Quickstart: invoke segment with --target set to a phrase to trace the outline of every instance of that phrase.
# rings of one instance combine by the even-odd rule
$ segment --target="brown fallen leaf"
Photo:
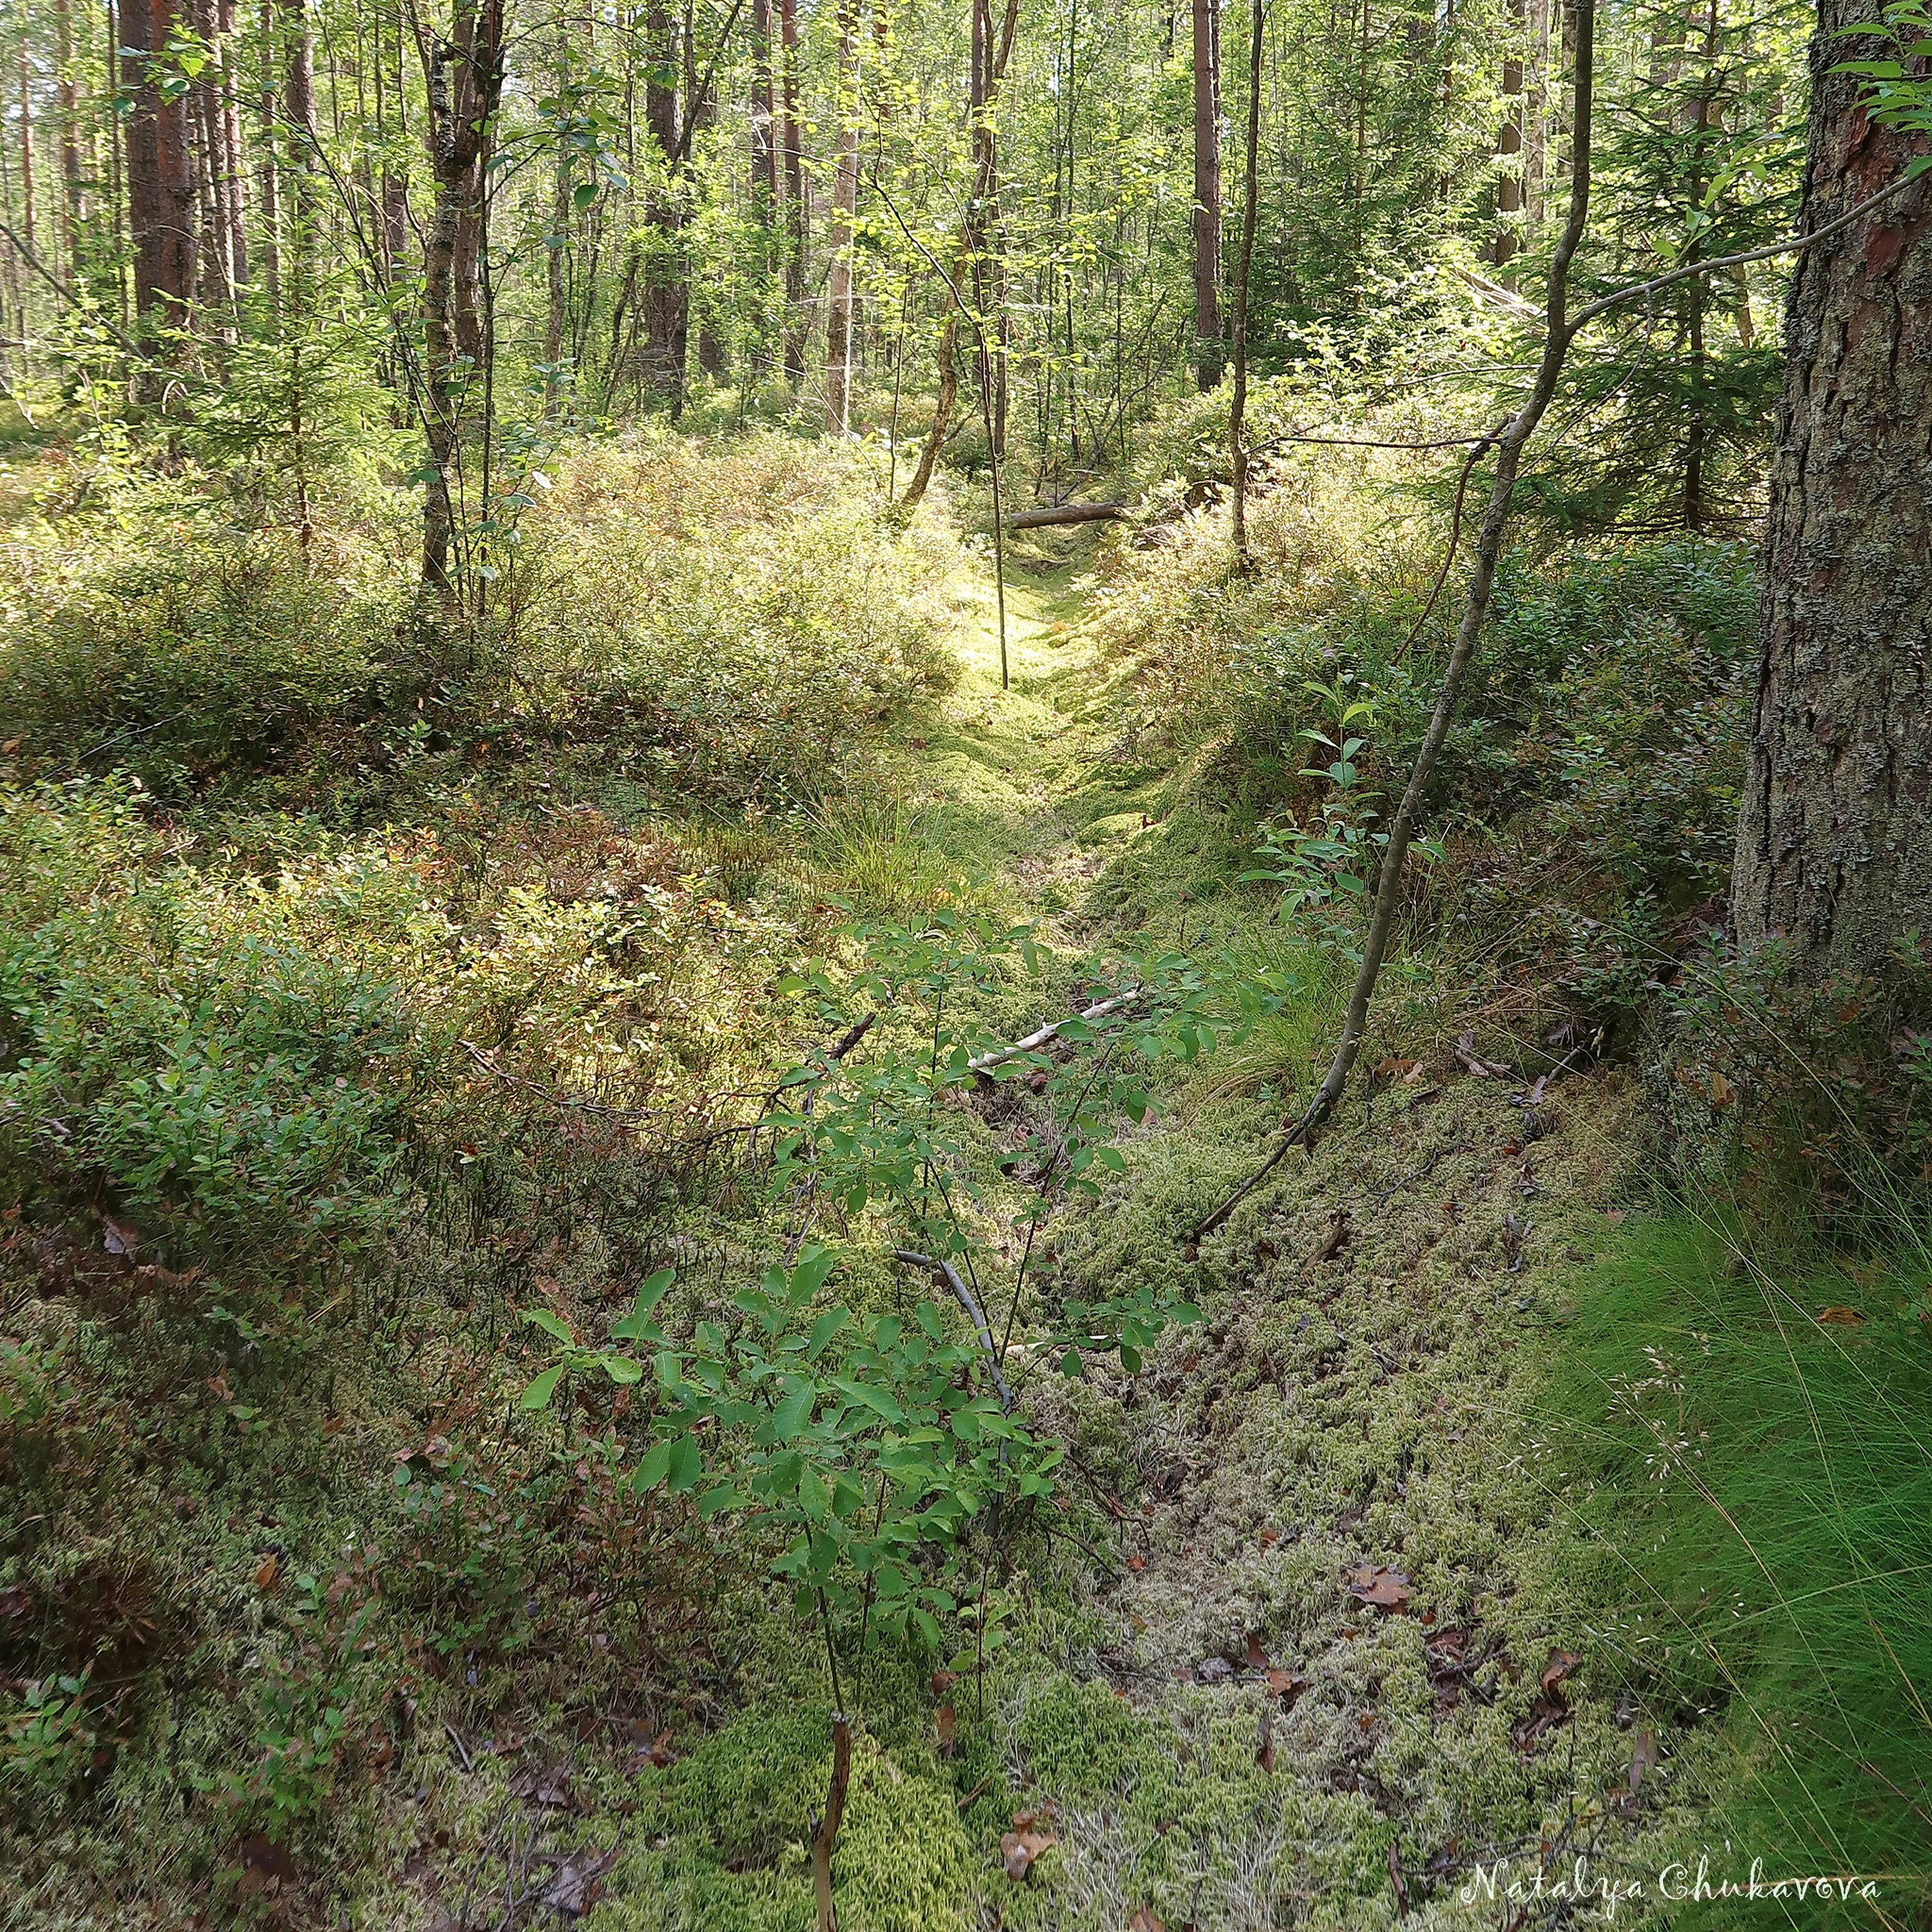
[[[1822,1309],[1817,1319],[1822,1324],[1850,1327],[1863,1326],[1866,1318],[1858,1311],[1843,1305],[1832,1305]]]
[[[254,1584],[256,1589],[265,1593],[273,1591],[277,1587],[280,1572],[280,1563],[278,1555],[271,1551],[262,1560],[254,1574]]]
[[[1126,1566],[1129,1571],[1137,1573],[1144,1571],[1147,1566],[1145,1557],[1138,1553],[1132,1553],[1126,1559]]]
[[[1640,1791],[1648,1774],[1657,1768],[1659,1758],[1658,1743],[1655,1733],[1647,1729],[1639,1732],[1634,1746],[1628,1774],[1628,1789],[1633,1796]]]
[[[534,1765],[518,1773],[508,1785],[509,1794],[528,1801],[541,1807],[559,1807],[569,1806],[573,1799],[571,1774],[567,1765]]]
[[[938,1707],[935,1714],[937,1736],[941,1757],[952,1757],[957,1747],[957,1714],[952,1706],[946,1705]]]
[[[1271,1693],[1292,1704],[1308,1687],[1308,1679],[1304,1675],[1288,1668],[1274,1667],[1268,1670],[1266,1680]]]
[[[1166,1923],[1149,1907],[1141,1907],[1136,1910],[1127,1922],[1126,1932],[1167,1932]]]
[[[658,1732],[646,1754],[649,1762],[657,1769],[666,1769],[677,1761],[679,1755],[674,1747],[670,1730]]]
[[[1310,1266],[1335,1258],[1346,1244],[1352,1232],[1349,1216],[1344,1209],[1336,1213],[1329,1232],[1320,1246],[1308,1257],[1306,1264]]]
[[[1559,1649],[1552,1649],[1539,1677],[1540,1689],[1543,1696],[1556,1698],[1562,1703],[1558,1687],[1579,1668],[1583,1659],[1578,1654]]]
[[[130,1225],[103,1215],[103,1245],[107,1253],[112,1256],[129,1257],[137,1252],[141,1241],[138,1232]]]
[[[591,1845],[564,1859],[543,1895],[543,1903],[561,1917],[577,1918],[589,1912],[601,1892],[603,1877],[616,1862],[619,1848],[615,1842],[608,1851],[599,1851]]]
[[[1412,1592],[1408,1580],[1399,1571],[1365,1562],[1349,1573],[1349,1592],[1359,1600],[1390,1612],[1406,1608]]]
[[[1249,1669],[1265,1670],[1270,1669],[1270,1660],[1264,1648],[1258,1632],[1248,1632],[1245,1641],[1245,1658]]]
[[[243,1839],[241,1848],[243,1890],[252,1892],[292,1884],[297,1876],[292,1856],[283,1847],[258,1833]]]
[[[1271,1527],[1262,1529],[1257,1540],[1260,1547],[1266,1549],[1278,1545],[1282,1539],[1281,1532]]]
[[[1016,1882],[1024,1882],[1035,1861],[1058,1842],[1053,1834],[1031,1829],[1008,1831],[1001,1839],[1003,1864],[1008,1877]]]
[[[958,1680],[957,1674],[949,1670],[941,1668],[934,1670],[930,1676],[930,1685],[934,1696],[944,1696]]]
[[[1727,1108],[1736,1097],[1736,1089],[1721,1071],[1712,1070],[1709,1082],[1709,1095],[1712,1107],[1721,1109]]]

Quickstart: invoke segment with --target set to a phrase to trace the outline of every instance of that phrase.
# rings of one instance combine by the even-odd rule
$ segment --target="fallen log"
[[[1033,528],[1079,524],[1095,520],[1124,518],[1127,512],[1127,506],[1124,501],[1100,503],[1074,503],[1021,512],[1008,520],[1008,527],[1015,531]]]

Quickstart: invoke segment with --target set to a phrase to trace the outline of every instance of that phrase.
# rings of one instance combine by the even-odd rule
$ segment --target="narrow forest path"
[[[1303,1080],[1327,1025],[1312,978],[1308,1011],[1287,1014],[1229,1067],[1211,1066],[1165,1095],[1161,1119],[1122,1134],[1128,1173],[1105,1204],[1061,1240],[1060,1265],[1096,1291],[1145,1281],[1200,1303],[1208,1322],[1169,1341],[1151,1373],[1103,1392],[1079,1391],[1058,1416],[1091,1481],[1130,1498],[1109,1562],[1076,1580],[1077,1613],[1057,1626],[1058,1661],[1019,1691],[1006,1712],[1008,1759],[1056,1804],[1062,1874],[1050,1907],[991,1894],[1003,1925],[1413,1926],[1561,1923],[1558,1899],[1518,1916],[1462,1898],[1479,1864],[1529,1881],[1541,1861],[1654,1885],[1662,1843],[1687,1827],[1700,1746],[1596,1686],[1595,1557],[1567,1530],[1558,1480],[1541,1465],[1534,1418],[1540,1370],[1608,1241],[1638,1099],[1628,1075],[1608,1073],[1561,1081],[1533,1106],[1507,1081],[1473,1079],[1449,1053],[1429,1056],[1378,1101],[1351,1100],[1315,1160],[1291,1162],[1191,1259],[1180,1236],[1250,1166],[1282,1111],[1257,1086]],[[1156,862],[1167,774],[1140,766],[1092,701],[1100,677],[1079,565],[1016,558],[1008,591],[1010,691],[1001,691],[991,582],[962,588],[961,684],[906,753],[928,813],[922,836],[1071,951],[1156,937],[1277,965],[1292,952],[1250,889],[1174,889],[1187,870]],[[983,1842],[1004,1821],[974,1819]]]

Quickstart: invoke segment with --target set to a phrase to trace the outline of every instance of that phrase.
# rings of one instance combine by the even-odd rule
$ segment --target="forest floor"
[[[1193,1255],[1186,1231],[1254,1166],[1284,1108],[1281,1098],[1326,1042],[1333,975],[1304,958],[1309,1003],[1167,1090],[1158,1118],[1123,1135],[1127,1175],[1061,1248],[1087,1284],[1151,1281],[1200,1304],[1207,1325],[1170,1337],[1152,1374],[1079,1394],[1062,1418],[1087,1460],[1132,1493],[1110,1561],[1070,1582],[1084,1614],[1058,1631],[1058,1656],[1009,1658],[996,1715],[1007,1774],[1057,1839],[1053,1885],[1012,1883],[993,1844],[1006,1799],[971,1807],[987,1924],[1232,1928],[1295,1923],[1350,1928],[1556,1923],[1575,1907],[1556,1896],[1511,1906],[1506,1889],[1587,1858],[1591,1883],[1653,1886],[1704,1774],[1696,1740],[1594,1683],[1593,1554],[1576,1536],[1535,1434],[1538,1369],[1591,1280],[1635,1182],[1637,1091],[1627,1072],[1565,1076],[1527,1094],[1513,1079],[1474,1074],[1448,1045],[1473,1021],[1491,1035],[1508,1020],[1437,1001],[1433,1041],[1412,1041],[1309,1159],[1287,1165]],[[1158,942],[1281,962],[1292,950],[1214,850],[1215,829],[1177,811],[1170,771],[1141,760],[1108,715],[1078,562],[1037,554],[1012,558],[1008,605],[1011,691],[1002,691],[991,585],[964,591],[963,678],[942,714],[905,746],[930,850],[1070,951]],[[1493,1897],[1478,1874],[1510,1868]]]

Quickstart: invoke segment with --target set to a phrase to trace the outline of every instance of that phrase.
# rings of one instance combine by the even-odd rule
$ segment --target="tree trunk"
[[[424,307],[425,366],[425,428],[433,477],[425,493],[422,582],[446,604],[456,601],[448,570],[463,393],[475,371],[462,360],[459,264],[465,222],[481,230],[489,158],[503,82],[504,0],[455,0],[450,39],[435,49],[430,68],[428,142],[437,192],[433,217],[425,246]],[[477,354],[482,352],[481,331],[476,329]]]
[[[78,92],[75,75],[75,55],[71,0],[57,0],[56,17],[59,157],[62,186],[61,252],[72,275],[78,280],[82,273],[78,243],[78,225],[87,216],[78,133]]]
[[[308,266],[314,253],[317,195],[314,175],[317,142],[312,41],[305,0],[279,0],[285,72],[282,119],[291,190],[291,231],[288,252],[292,309],[299,316],[308,305]]]
[[[134,313],[138,339],[153,345],[162,330],[186,325],[194,280],[193,192],[184,97],[166,98],[150,68],[148,57],[165,47],[177,20],[174,0],[128,0],[121,22],[123,83],[133,102],[126,129],[130,236],[134,256]],[[158,400],[160,384],[152,371],[142,375],[142,400]]]
[[[651,396],[669,405],[674,423],[681,416],[685,396],[690,309],[689,268],[682,235],[685,215],[677,175],[680,152],[678,93],[675,79],[678,52],[678,31],[665,0],[655,0],[645,17],[646,47],[652,65],[646,79],[645,116],[647,130],[660,156],[667,178],[645,195],[641,251],[642,387]],[[692,102],[687,97],[685,113],[692,112]]]
[[[828,435],[848,436],[854,312],[853,289],[853,232],[857,205],[858,132],[858,67],[856,45],[858,0],[840,0],[837,99],[840,118],[828,243],[831,252],[827,321],[824,426]]]
[[[1496,201],[1498,220],[1490,249],[1490,258],[1499,266],[1507,262],[1518,250],[1522,238],[1517,218],[1524,208],[1524,64],[1519,38],[1525,21],[1525,0],[1512,0],[1509,11],[1510,42],[1503,62],[1501,91],[1504,97],[1504,121],[1498,135]]]
[[[781,63],[780,89],[782,111],[780,137],[783,156],[786,227],[784,368],[789,385],[795,391],[803,383],[808,323],[806,290],[808,223],[803,170],[803,148],[797,92],[798,58],[796,0],[779,0]]]
[[[1229,423],[1233,488],[1231,533],[1236,557],[1244,567],[1251,558],[1246,519],[1250,463],[1245,437],[1245,415],[1248,383],[1247,357],[1253,250],[1258,202],[1258,152],[1266,0],[1253,0],[1248,69],[1248,94],[1244,153],[1243,210],[1237,255],[1234,324],[1234,378]]]
[[[1193,146],[1193,271],[1198,387],[1206,392],[1219,383],[1224,364],[1220,299],[1222,213],[1219,63],[1219,0],[1192,0]]]
[[[263,82],[258,105],[261,120],[261,137],[258,151],[258,185],[263,283],[271,309],[278,316],[281,309],[281,234],[276,101],[274,82],[275,38],[274,31],[275,0],[260,0],[260,44]]]
[[[1879,969],[1892,941],[1908,928],[1932,933],[1932,498],[1926,481],[1926,425],[1932,422],[1932,177],[1924,178],[1798,258],[1785,321],[1788,367],[1771,481],[1760,666],[1733,884],[1735,931],[1747,946],[1782,935],[1805,976]],[[1799,230],[1811,233],[1896,175],[1918,152],[1914,137],[1871,125],[1857,103],[1860,79],[1828,72],[1848,47],[1833,30],[1877,16],[1873,0],[1823,0],[1811,58],[1809,143]]]

